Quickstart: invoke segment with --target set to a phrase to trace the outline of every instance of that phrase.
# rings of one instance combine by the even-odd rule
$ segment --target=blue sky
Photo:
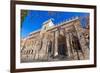
[[[85,27],[86,23],[86,19],[84,17],[89,16],[89,13],[84,13],[80,12],[82,13],[78,12],[67,12],[53,11],[41,11],[33,10],[29,10],[27,15],[22,23],[21,32],[21,37],[24,38],[22,37],[27,37],[30,32],[35,31],[41,29],[42,25],[43,22],[51,18],[55,19],[53,21],[53,23],[56,25],[61,22],[67,20],[72,19],[74,17],[78,16],[79,17],[83,17],[82,20],[81,21],[82,27]]]

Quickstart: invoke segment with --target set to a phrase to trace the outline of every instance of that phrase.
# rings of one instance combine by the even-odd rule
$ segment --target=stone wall
[[[21,45],[21,62],[27,62],[42,61],[47,61],[62,60],[82,60],[89,59],[89,49],[87,45],[86,44],[86,40],[84,35],[83,34],[84,30],[83,32],[84,29],[80,26],[80,21],[78,18],[70,21],[66,21],[57,26],[55,26],[52,28],[48,30],[47,30],[44,32],[40,31],[36,32],[37,33],[32,33],[27,39],[20,43],[22,44],[24,41],[24,45]],[[58,42],[58,39],[61,35],[65,37],[66,38],[65,40],[66,42],[64,43],[66,46],[67,47],[63,49],[67,50],[64,52],[66,52],[66,56],[62,57],[61,55],[60,57],[59,50],[59,45],[60,43],[63,44],[60,42]],[[41,33],[41,32],[42,32],[42,36]]]

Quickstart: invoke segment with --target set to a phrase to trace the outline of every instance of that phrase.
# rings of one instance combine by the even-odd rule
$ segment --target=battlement
[[[58,26],[69,23],[70,22],[80,19],[79,18],[78,16],[75,17],[73,17],[69,19],[67,19],[57,24],[57,26]]]
[[[75,17],[73,17],[67,20],[65,20],[57,24],[56,24],[49,29],[47,30],[50,30],[63,25],[66,24],[67,24],[74,21],[79,19],[79,17],[77,16]],[[35,31],[34,31],[29,34],[30,37],[32,34],[38,33],[42,30],[40,29]],[[52,19],[50,19],[46,21],[42,23],[45,24],[55,19],[50,18]]]

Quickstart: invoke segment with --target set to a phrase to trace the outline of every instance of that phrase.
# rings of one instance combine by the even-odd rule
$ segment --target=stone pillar
[[[68,57],[72,56],[71,55],[70,48],[70,44],[69,41],[70,40],[69,36],[70,38],[69,33],[68,34],[67,32],[66,37],[67,49]]]
[[[55,32],[53,30],[52,35],[53,33],[52,45],[52,53],[51,53],[54,58],[55,54],[54,56],[55,50]]]
[[[55,38],[54,36],[55,40],[55,45],[54,52],[54,56],[57,56],[58,54],[58,41],[59,31],[55,31]]]

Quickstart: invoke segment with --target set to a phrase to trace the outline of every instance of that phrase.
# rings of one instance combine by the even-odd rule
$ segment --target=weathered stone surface
[[[78,18],[70,21],[68,21],[61,23],[61,25],[56,26],[52,26],[52,28],[49,28],[48,24],[45,25],[44,29],[41,30],[31,34],[30,35],[29,37],[21,40],[21,62],[32,62],[36,61],[34,62],[41,61],[46,61],[63,60],[82,60],[89,59],[89,44],[87,45],[88,41],[89,43],[89,38],[86,37],[89,37],[89,28],[87,29],[83,29],[80,25],[80,21]],[[64,39],[65,38],[61,38],[65,40],[59,40],[59,38],[60,38],[62,37],[61,36],[66,38]],[[59,47],[61,47],[60,49],[59,51]],[[65,53],[67,54],[64,54]]]

